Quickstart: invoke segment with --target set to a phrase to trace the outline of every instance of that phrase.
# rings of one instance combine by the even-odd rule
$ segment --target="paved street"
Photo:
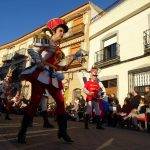
[[[85,130],[83,127],[83,123],[79,122],[69,122],[69,132],[71,136],[74,140],[75,142],[71,144],[66,143],[57,139],[57,130],[56,121],[55,123],[52,119],[52,123],[56,126],[55,127],[54,129],[44,129],[42,126],[42,118],[40,117],[35,117],[34,122],[34,128],[30,128],[27,135],[27,144],[25,145],[17,144],[16,139],[17,132],[19,128],[22,116],[19,116],[13,115],[11,121],[6,121],[5,122],[4,117],[0,116],[0,150],[19,150],[17,149],[26,150],[34,150],[32,149],[41,150],[95,150],[140,150],[144,149],[145,150],[149,150],[150,148],[150,134],[142,132],[133,131],[125,129],[113,128],[108,128],[107,126],[105,130],[97,130],[92,124],[90,130]]]

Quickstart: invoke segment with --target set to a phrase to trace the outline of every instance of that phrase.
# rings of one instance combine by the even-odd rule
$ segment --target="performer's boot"
[[[84,120],[84,127],[85,129],[89,129],[89,114],[86,114]]]
[[[29,127],[33,127],[33,117],[29,122],[28,128]]]
[[[99,115],[96,115],[96,129],[104,129],[104,126],[103,128],[102,123]]]
[[[42,113],[43,121],[44,121],[43,126],[45,128],[53,128],[55,127],[51,124],[50,123],[48,119],[48,115],[47,111],[43,111]]]
[[[18,143],[25,144],[26,142],[26,136],[27,128],[28,128],[30,123],[32,119],[26,114],[25,113],[21,124],[21,128],[18,134]]]
[[[8,112],[6,112],[5,120],[12,120],[10,117]]]
[[[69,135],[67,133],[67,115],[65,114],[61,115],[60,114],[57,118],[58,126],[59,127],[58,136],[59,140],[61,138],[63,138],[64,141],[69,142],[73,142],[73,141]]]

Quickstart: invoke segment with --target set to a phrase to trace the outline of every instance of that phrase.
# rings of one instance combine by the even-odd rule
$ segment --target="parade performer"
[[[88,124],[90,117],[92,113],[93,108],[95,109],[96,117],[96,124],[97,124],[96,128],[99,129],[103,129],[100,118],[100,111],[99,102],[101,94],[101,90],[102,90],[98,81],[98,77],[97,79],[98,73],[97,75],[98,71],[98,68],[94,67],[93,66],[90,72],[91,72],[90,80],[86,82],[85,82],[83,91],[85,91],[83,92],[87,95],[86,98],[86,104],[85,121],[85,129],[88,129],[89,128]]]
[[[0,96],[3,104],[4,104],[6,116],[5,117],[6,120],[11,120],[10,116],[9,115],[12,108],[14,104],[15,103],[13,98],[18,96],[18,93],[20,93],[20,86],[19,88],[18,84],[13,83],[12,77],[13,69],[9,68],[8,72],[6,76],[2,82],[1,80],[0,86],[1,90],[0,91],[1,91],[1,95]]]
[[[22,121],[21,128],[18,135],[18,143],[26,143],[26,132],[30,122],[33,118],[36,112],[43,95],[43,94],[46,88],[49,92],[56,102],[57,106],[56,110],[57,114],[57,121],[59,129],[58,134],[58,138],[63,138],[65,142],[66,141],[69,142],[73,142],[70,137],[67,133],[67,118],[65,110],[64,101],[64,99],[62,93],[63,85],[62,87],[62,82],[63,74],[57,74],[56,71],[59,70],[67,70],[68,66],[67,65],[63,66],[58,65],[64,57],[64,55],[59,46],[60,42],[63,37],[64,33],[68,32],[68,28],[64,20],[63,20],[59,18],[57,18],[50,20],[47,24],[47,29],[51,32],[52,36],[50,42],[44,39],[37,38],[35,42],[37,47],[41,45],[37,43],[39,42],[43,45],[44,41],[46,45],[41,47],[42,48],[38,49],[38,53],[41,54],[42,62],[40,59],[39,63],[34,66],[30,67],[24,71],[21,75],[21,79],[24,80],[30,81],[32,85],[31,101],[26,110]]]

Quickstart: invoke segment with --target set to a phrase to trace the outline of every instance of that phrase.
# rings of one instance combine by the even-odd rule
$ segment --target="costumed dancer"
[[[101,90],[102,90],[98,81],[98,77],[97,79],[98,73],[97,75],[98,71],[98,68],[94,67],[92,67],[90,72],[91,72],[90,80],[86,82],[85,82],[83,91],[85,91],[83,92],[87,95],[86,98],[86,104],[85,121],[85,129],[89,129],[89,124],[88,126],[89,122],[90,116],[92,113],[93,108],[95,109],[96,117],[96,128],[99,129],[105,129],[102,126],[102,124],[100,116],[100,111],[99,102],[101,94]]]
[[[63,74],[57,74],[56,71],[59,70],[67,70],[68,66],[67,65],[63,66],[58,65],[64,57],[63,53],[59,47],[60,42],[63,37],[64,33],[68,32],[68,28],[64,20],[63,20],[59,18],[55,18],[55,19],[50,20],[47,25],[47,29],[51,32],[52,36],[50,42],[46,40],[38,38],[37,37],[36,42],[41,42],[46,44],[50,44],[50,45],[40,50],[41,54],[42,61],[37,65],[37,64],[33,67],[26,69],[21,75],[21,79],[24,80],[31,82],[32,86],[31,101],[26,110],[22,121],[21,128],[18,135],[18,143],[26,143],[26,132],[31,120],[33,119],[34,115],[36,112],[43,95],[43,94],[47,88],[49,92],[56,102],[57,106],[56,110],[57,114],[57,121],[59,129],[58,134],[58,138],[63,138],[65,142],[66,141],[69,142],[73,142],[70,137],[67,133],[67,116],[65,111],[64,100],[62,93],[63,88],[61,79],[58,77],[62,78]]]
[[[39,35],[35,35],[33,45],[28,49],[28,53],[30,58],[28,64],[29,67],[25,69],[25,70],[22,74],[22,76],[26,74],[27,75],[26,80],[30,81],[32,83],[35,79],[35,77],[32,73],[37,69],[39,68],[39,69],[43,67],[45,65],[43,64],[42,63],[42,56],[41,54],[43,51],[51,48],[49,38],[48,34],[47,36],[44,32],[40,33]],[[42,113],[41,112],[43,119],[43,127],[46,128],[54,128],[54,127],[50,122],[48,118],[48,113],[46,107],[47,109],[47,97],[45,95],[45,91],[41,99],[41,103]],[[34,126],[32,125],[33,123],[33,119],[30,126]],[[33,78],[33,81],[32,80]]]

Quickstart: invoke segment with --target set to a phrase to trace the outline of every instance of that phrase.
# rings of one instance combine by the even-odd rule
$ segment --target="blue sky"
[[[24,35],[45,24],[48,20],[52,18],[61,16],[74,9],[82,5],[87,2],[89,1],[87,0],[0,0],[0,45],[10,42]],[[117,0],[91,0],[93,3],[104,9],[108,7]]]

